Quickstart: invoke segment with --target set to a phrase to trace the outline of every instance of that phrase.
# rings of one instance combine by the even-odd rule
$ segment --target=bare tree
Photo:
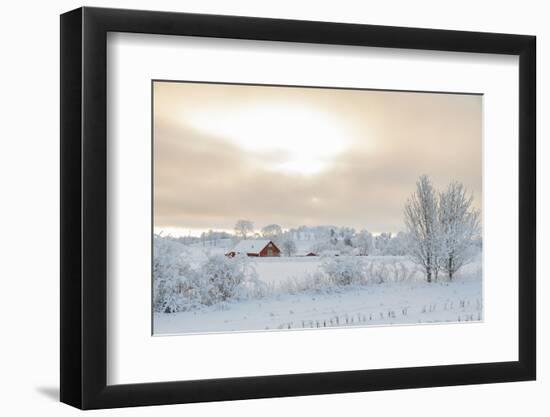
[[[281,248],[283,252],[286,256],[292,256],[296,253],[297,249],[295,242],[291,239],[286,239],[281,243]]]
[[[461,267],[471,261],[476,252],[473,247],[475,239],[479,236],[480,228],[479,211],[472,208],[473,196],[468,194],[462,183],[456,182],[452,182],[444,192],[440,193],[439,198],[439,214],[438,219],[440,227],[441,239],[442,243],[441,248],[442,253],[440,257],[441,267],[447,274],[450,280]]]
[[[251,233],[252,233],[254,229],[254,225],[252,221],[242,219],[237,221],[234,227],[235,233],[236,235],[240,236],[244,239],[246,239],[250,232]]]
[[[437,279],[439,268],[439,261],[438,256],[440,243],[439,241],[438,218],[438,204],[436,192],[429,178],[424,175],[419,178],[416,184],[416,190],[406,202],[404,211],[405,225],[408,233],[407,252],[412,261],[422,266],[425,271],[427,282],[432,282],[432,278]]]

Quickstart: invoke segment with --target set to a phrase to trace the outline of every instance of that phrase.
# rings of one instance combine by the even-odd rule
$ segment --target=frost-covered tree
[[[296,253],[297,249],[296,245],[293,239],[288,238],[281,242],[281,249],[284,255],[287,256],[292,256]]]
[[[372,254],[374,249],[373,240],[373,236],[369,231],[365,230],[361,230],[355,237],[354,243],[358,250],[358,254],[362,256],[366,256]]]
[[[405,209],[405,222],[407,229],[407,238],[406,251],[410,258],[425,269],[427,280],[431,282],[432,275],[436,280],[439,270],[444,271],[451,281],[459,269],[470,261],[478,253],[480,245],[480,212],[472,207],[473,197],[469,195],[463,184],[455,181],[450,184],[444,192],[436,193],[428,177],[424,176],[417,181],[417,190],[407,202]]]
[[[262,238],[263,237],[267,239],[273,240],[282,235],[282,227],[276,224],[270,224],[265,226],[261,229]]]
[[[440,262],[442,270],[446,272],[450,280],[461,267],[470,261],[477,252],[474,246],[479,236],[480,228],[479,211],[472,208],[473,196],[468,194],[466,189],[461,182],[452,182],[445,191],[439,194],[439,211],[438,218],[441,237],[441,249]]]
[[[429,178],[424,175],[419,178],[416,184],[416,190],[409,198],[406,202],[404,210],[404,220],[408,235],[407,252],[412,261],[422,266],[425,272],[427,282],[432,282],[432,279],[437,279],[439,269],[440,237],[438,221],[438,196]]]
[[[390,232],[383,232],[375,237],[374,242],[374,244],[376,251],[379,255],[391,255],[390,250],[391,243],[392,237],[392,233]]]
[[[344,245],[348,246],[352,246],[352,238],[355,234],[355,229],[348,227],[340,227],[338,230],[337,234],[339,239],[338,240],[343,242]]]
[[[394,236],[390,239],[388,250],[388,254],[396,256],[402,256],[406,255],[406,251],[407,237],[406,233],[400,231]]]
[[[398,232],[395,236],[390,232],[384,232],[377,236],[376,236],[374,245],[375,247],[375,251],[378,255],[389,256],[404,256],[406,253],[406,233],[402,232]]]
[[[235,234],[243,238],[244,239],[246,239],[248,235],[252,233],[254,230],[254,225],[252,221],[243,219],[239,219],[234,226]]]

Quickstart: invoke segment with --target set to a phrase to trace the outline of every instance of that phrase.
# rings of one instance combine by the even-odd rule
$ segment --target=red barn
[[[245,254],[252,257],[276,257],[280,256],[280,251],[278,247],[270,240],[242,240],[230,251],[225,255],[231,257],[232,257],[238,254]]]

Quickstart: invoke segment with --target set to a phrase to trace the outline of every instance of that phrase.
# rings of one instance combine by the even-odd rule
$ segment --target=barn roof
[[[233,252],[238,253],[250,253],[259,254],[263,248],[268,245],[272,241],[268,240],[241,240],[232,250]]]

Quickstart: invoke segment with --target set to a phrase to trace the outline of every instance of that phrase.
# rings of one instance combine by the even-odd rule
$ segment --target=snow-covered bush
[[[155,235],[153,245],[153,306],[155,311],[168,313],[189,310],[198,304],[200,296],[199,285],[196,273],[186,261],[186,256],[185,247],[174,239]]]
[[[361,283],[364,279],[365,273],[364,263],[362,262],[361,258],[349,256],[340,256],[338,257],[327,257],[320,266],[321,270],[328,276],[333,283],[339,286],[342,286]]]
[[[390,282],[398,282],[411,281],[418,272],[418,268],[413,266],[408,266],[406,263],[393,260],[385,261],[377,260],[379,261],[373,261],[367,262],[365,269],[367,282],[376,284],[380,284]]]
[[[288,279],[280,283],[276,290],[275,288],[270,291],[274,292],[277,291],[278,294],[298,294],[306,292],[324,293],[328,293],[335,289],[335,285],[326,274],[317,271],[313,273],[308,273],[304,276],[300,278],[294,277]]]
[[[245,256],[240,256],[229,258],[220,254],[214,255],[209,255],[203,263],[193,269],[187,260],[191,258],[185,247],[176,240],[169,237],[155,236],[154,240],[153,275],[153,304],[155,312],[169,313],[180,312],[224,302],[234,299],[240,299],[259,298],[267,293],[267,286],[259,280],[256,272]]]
[[[256,296],[261,295],[263,285],[259,280],[255,271],[248,261],[247,256],[238,256],[230,258],[220,254],[210,255],[207,259],[200,267],[199,276],[200,274],[201,303],[205,305],[211,305],[229,300],[233,298],[250,298]]]
[[[241,255],[231,259],[241,262],[241,266],[245,279],[237,289],[238,290],[235,296],[238,299],[258,299],[267,296],[272,290],[271,286],[260,280],[259,275],[247,256]]]
[[[393,274],[393,278],[394,282],[412,281],[419,272],[418,267],[414,266],[409,266],[403,262],[395,262],[392,264],[394,270]]]
[[[380,284],[390,282],[401,282],[413,280],[418,273],[418,268],[412,265],[393,259],[386,260],[378,259],[373,261],[358,257],[353,257],[343,256],[327,258],[321,265],[321,269],[327,278],[329,283],[336,286],[357,285]],[[317,281],[323,287],[323,282]]]

